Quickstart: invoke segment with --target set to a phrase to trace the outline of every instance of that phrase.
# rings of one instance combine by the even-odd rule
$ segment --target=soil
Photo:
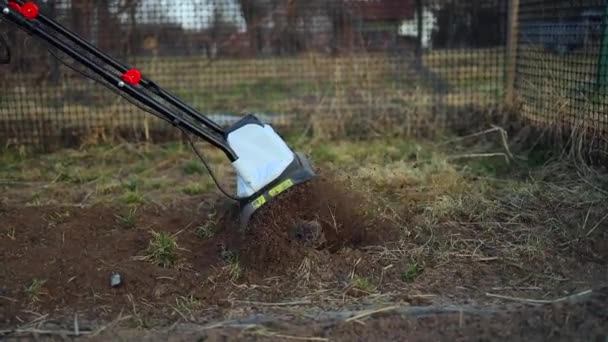
[[[214,197],[186,200],[167,206],[155,205],[138,208],[132,225],[118,218],[130,209],[103,205],[88,207],[31,206],[2,204],[0,211],[0,332],[38,320],[59,322],[55,328],[69,329],[76,313],[84,329],[106,324],[122,316],[131,315],[130,325],[140,328],[169,327],[179,320],[194,324],[179,328],[180,334],[169,333],[169,328],[158,328],[151,340],[183,340],[202,339],[217,341],[229,339],[269,340],[258,332],[229,327],[202,330],[201,323],[261,315],[277,315],[266,327],[290,336],[316,336],[338,341],[411,340],[505,340],[509,339],[605,341],[608,335],[608,301],[606,296],[605,251],[601,252],[602,239],[593,246],[595,260],[588,260],[588,253],[557,254],[542,265],[496,264],[491,256],[485,260],[439,259],[413,281],[402,280],[406,260],[372,257],[367,251],[379,246],[389,251],[401,228],[373,214],[367,199],[329,176],[323,176],[314,181],[290,190],[255,214],[248,229],[242,232],[237,228],[233,204]],[[577,292],[595,283],[593,297],[581,303],[563,303],[538,307],[497,307],[496,302],[486,297],[483,290],[494,286],[535,287],[527,282],[536,268],[553,268],[556,277],[553,297]],[[441,304],[482,305],[481,314],[468,315],[436,313],[424,316],[401,313],[381,313],[366,318],[365,322],[324,319],[306,319],[348,304],[362,309],[374,303],[381,306],[390,303],[422,307]],[[174,265],[166,268],[143,259],[153,232],[165,232],[174,235],[179,247]],[[263,306],[254,303],[279,303],[303,298],[314,300],[306,309],[317,311],[306,316],[300,311]],[[118,336],[138,339],[152,332],[122,327],[105,331],[99,338],[113,339]],[[433,234],[474,238],[478,232],[460,227],[438,226]],[[208,226],[211,221],[216,232],[211,237],[201,237],[199,227]],[[539,292],[500,292],[507,295],[538,298]],[[412,246],[428,244],[428,236],[412,236]],[[121,277],[121,286],[110,287],[111,276],[117,271]],[[353,286],[357,277],[372,280],[367,286]],[[27,291],[34,279],[43,281],[39,290]],[[558,279],[563,273],[579,282]],[[440,295],[428,300],[428,293]],[[274,340],[286,340],[275,335]]]
[[[395,236],[395,228],[367,214],[368,202],[358,193],[349,191],[349,187],[332,177],[322,176],[312,181],[290,189],[280,199],[269,203],[258,211],[251,220],[249,230],[245,236],[245,244],[240,246],[246,266],[262,276],[271,276],[279,274],[294,274],[305,258],[313,256],[315,250],[323,250],[330,256],[346,248],[357,248],[379,244],[390,239],[391,235]]]
[[[377,243],[383,239],[384,230],[373,229],[375,223],[363,215],[364,206],[351,205],[355,196],[344,195],[322,177],[303,186],[288,190],[281,199],[270,203],[255,215],[248,230],[241,233],[233,219],[234,206],[217,199],[179,203],[170,208],[149,207],[136,212],[136,221],[131,228],[120,221],[118,216],[127,214],[128,209],[100,206],[84,208],[44,207],[5,207],[1,209],[0,268],[0,322],[11,325],[25,319],[23,311],[65,314],[77,311],[98,319],[112,318],[122,310],[136,311],[140,314],[163,317],[178,298],[192,296],[206,306],[226,305],[226,299],[234,294],[224,284],[235,281],[252,284],[262,283],[269,277],[292,277],[307,258],[325,266],[307,271],[306,278],[346,279],[358,253],[357,248]],[[178,259],[173,267],[163,267],[141,259],[146,252],[153,231],[174,234],[179,248]],[[259,300],[270,300],[282,297],[298,280],[289,280],[255,294]],[[197,228],[208,223],[210,213],[216,213],[215,235],[205,240],[197,235]],[[44,281],[36,299],[29,298],[26,289],[35,279]],[[229,267],[237,256],[242,271],[238,279],[232,279]],[[110,287],[110,278],[115,271],[122,277],[122,286]],[[307,239],[302,239],[308,221],[308,227],[316,227],[316,232]],[[294,218],[306,220],[303,224],[293,226]]]

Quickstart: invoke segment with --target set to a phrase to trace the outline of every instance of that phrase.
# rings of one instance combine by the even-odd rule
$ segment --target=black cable
[[[184,128],[179,127],[185,135],[187,138],[191,146],[195,153],[202,162],[208,171],[216,186],[225,196],[235,201],[239,201],[242,200],[229,194],[228,193],[219,183],[207,162],[195,145],[189,134],[182,129]]]
[[[49,53],[61,63],[72,70],[88,78],[98,82],[105,86],[112,91],[122,97],[142,110],[160,118],[161,119],[172,124],[170,120],[157,113],[153,110],[142,105],[136,102],[126,95],[114,87],[109,83],[85,72],[71,65],[63,60],[49,49],[48,48]],[[226,197],[236,201],[242,200],[229,194],[220,184],[210,166],[195,145],[189,134],[180,126],[176,126],[186,137],[195,153],[204,165],[216,186]]]

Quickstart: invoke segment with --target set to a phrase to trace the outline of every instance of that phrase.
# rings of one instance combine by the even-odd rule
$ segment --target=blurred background
[[[42,13],[60,22],[114,57],[140,69],[147,76],[216,121],[227,125],[245,113],[257,113],[283,133],[296,132],[328,137],[382,135],[432,136],[448,130],[464,133],[481,122],[501,122],[505,125],[531,125],[548,131],[552,137],[569,138],[574,132],[600,155],[608,153],[606,137],[608,130],[607,84],[608,80],[608,8],[605,1],[509,0],[205,0],[48,0],[39,2]],[[120,139],[155,142],[180,139],[180,131],[143,112],[115,94],[63,66],[44,45],[2,21],[1,30],[12,49],[12,63],[0,67],[0,147],[26,146],[47,150]]]

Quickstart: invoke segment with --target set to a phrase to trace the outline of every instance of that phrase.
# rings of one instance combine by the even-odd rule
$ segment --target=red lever
[[[33,2],[29,2],[24,4],[21,7],[21,14],[25,17],[30,20],[36,19],[37,18],[39,13],[39,9],[37,5]]]
[[[135,85],[139,83],[140,82],[142,77],[140,72],[136,69],[131,69],[121,75],[122,80],[127,83],[131,85]]]
[[[21,13],[21,7],[18,3],[10,1],[8,2],[8,6],[12,8],[14,10]]]

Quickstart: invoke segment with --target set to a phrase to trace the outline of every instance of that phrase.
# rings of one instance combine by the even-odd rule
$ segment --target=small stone
[[[119,273],[115,272],[114,271],[111,275],[110,280],[110,286],[114,288],[120,286],[122,283],[121,276]]]

